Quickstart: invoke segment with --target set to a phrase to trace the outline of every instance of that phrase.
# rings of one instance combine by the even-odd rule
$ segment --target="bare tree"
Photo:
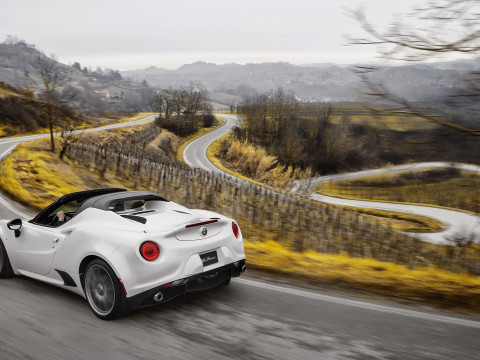
[[[446,54],[461,54],[465,56],[476,57],[480,51],[480,2],[475,0],[432,0],[427,6],[414,9],[411,15],[415,21],[416,26],[411,26],[404,21],[395,21],[385,30],[376,29],[367,19],[362,10],[351,11],[350,15],[356,19],[366,33],[366,37],[348,37],[349,43],[356,45],[380,45],[384,48],[380,52],[381,57],[387,60],[418,61],[429,59],[436,59]],[[480,73],[475,71],[470,72],[464,79],[462,85],[456,89],[454,93],[440,100],[443,106],[432,108],[420,107],[398,96],[384,84],[372,80],[372,73],[377,71],[380,67],[359,67],[358,70],[367,88],[366,92],[368,96],[380,99],[390,112],[403,115],[407,114],[416,116],[430,122],[474,136],[480,136],[480,130],[478,126],[479,110],[477,103],[480,92]]]
[[[79,120],[74,118],[67,118],[61,122],[59,134],[60,134],[59,141],[60,150],[59,155],[59,159],[63,160],[65,154],[69,147],[73,144],[78,143],[81,139],[83,132],[78,130]]]
[[[155,91],[153,98],[152,106],[153,110],[159,113],[159,117],[164,117],[167,121],[170,117],[170,116],[174,111],[176,102],[178,102],[176,99],[176,89],[170,88],[159,89]]]
[[[209,103],[208,98],[208,92],[206,88],[199,82],[190,82],[189,86],[182,89],[182,103],[185,113],[193,115],[202,110],[205,110]]]
[[[159,117],[164,117],[167,121],[174,112],[178,119],[182,114],[195,115],[200,111],[204,110],[209,111],[210,109],[207,89],[200,83],[195,82],[191,82],[188,87],[174,88],[170,87],[157,90],[154,96],[152,104],[152,108],[159,113]]]
[[[43,89],[45,97],[45,107],[50,131],[51,151],[55,152],[54,131],[53,130],[56,118],[56,108],[63,107],[65,104],[62,99],[59,89],[64,83],[68,74],[66,68],[56,61],[54,56],[50,58],[42,54],[35,57],[32,62],[32,65],[37,72],[43,85]]]

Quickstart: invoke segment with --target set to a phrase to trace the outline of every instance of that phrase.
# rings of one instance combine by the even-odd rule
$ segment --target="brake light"
[[[145,241],[140,247],[140,253],[144,259],[148,261],[152,261],[156,260],[159,256],[160,254],[160,250],[158,245],[154,242],[150,241]]]
[[[190,224],[186,225],[186,228],[196,227],[199,226],[213,223],[218,222],[218,219],[212,219],[214,220],[210,220],[202,222]]]
[[[237,224],[236,223],[232,223],[232,230],[233,232],[235,237],[238,238],[239,234],[239,228]]]

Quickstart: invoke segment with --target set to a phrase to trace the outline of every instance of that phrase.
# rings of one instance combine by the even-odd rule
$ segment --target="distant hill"
[[[65,89],[75,94],[78,107],[82,112],[102,114],[112,107],[118,112],[135,112],[149,110],[149,103],[151,95],[151,89],[145,84],[128,81],[116,70],[98,68],[94,70],[83,68],[78,62],[71,66],[59,63],[58,65],[68,71],[69,77]],[[0,43],[0,82],[8,84],[18,89],[27,88],[34,90],[37,96],[42,97],[42,87],[41,82],[32,64],[33,59],[39,56],[45,56],[33,46],[21,41],[14,43]]]
[[[242,65],[233,63],[221,65],[203,62],[196,62],[191,64],[186,64],[175,70],[168,70],[152,66],[144,69],[124,71],[117,71],[106,68],[88,69],[75,62],[72,66],[64,65],[70,72],[69,88],[77,93],[79,108],[87,112],[102,113],[111,108],[121,112],[148,110],[152,90],[149,86],[162,87],[187,85],[190,81],[200,81],[207,87],[214,102],[226,105],[239,104],[244,96],[262,92],[281,87],[292,91],[303,101],[359,101],[363,85],[355,71],[355,66],[344,66],[327,63],[318,63],[302,65],[295,65],[284,62],[251,64]],[[373,76],[374,79],[386,85],[398,95],[412,101],[428,101],[443,95],[458,86],[464,74],[480,67],[480,62],[475,60],[460,60],[447,62],[384,67]],[[20,41],[0,44],[0,80],[17,88],[32,88],[40,95],[41,89],[39,80],[31,63],[32,58],[43,55],[33,46]]]
[[[234,63],[221,65],[202,62],[196,62],[191,64],[187,64],[175,70],[168,70],[152,67],[141,70],[120,71],[122,75],[138,82],[145,80],[151,85],[161,87],[185,85],[190,81],[200,81],[207,87],[215,101],[224,104],[232,104],[239,103],[242,97],[256,92],[264,92],[270,89],[281,87],[292,90],[301,100],[314,101],[358,101],[360,91],[363,85],[356,73],[354,66],[342,66],[329,63],[321,64],[295,65],[283,62],[239,65]],[[466,71],[474,69],[479,63],[471,60],[463,60],[451,62],[384,67],[373,77],[395,90],[398,95],[414,101],[426,101],[444,94],[457,84]]]

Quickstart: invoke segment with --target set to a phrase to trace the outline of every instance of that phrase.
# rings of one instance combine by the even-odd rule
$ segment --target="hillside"
[[[118,113],[146,111],[150,100],[151,90],[146,83],[141,84],[128,81],[116,70],[98,68],[94,70],[83,67],[77,62],[71,66],[58,63],[69,75],[63,90],[75,95],[75,101],[79,110],[84,113],[104,114],[108,109],[112,108]],[[35,69],[32,65],[34,58],[45,55],[33,46],[22,41],[14,43],[0,43],[0,81],[8,84],[18,89],[26,88],[33,89],[36,95],[41,97],[42,91],[41,82]]]
[[[42,103],[36,99],[32,91],[19,90],[7,84],[0,82],[0,137],[10,136],[12,135],[46,131],[48,122]]]
[[[88,112],[103,113],[111,107],[120,112],[149,110],[149,101],[152,91],[149,85],[154,87],[183,86],[192,81],[199,81],[206,86],[214,102],[226,105],[238,104],[244,96],[280,88],[291,90],[303,101],[314,101],[349,102],[362,100],[360,95],[363,85],[355,71],[355,66],[336,65],[331,63],[319,64],[295,65],[284,62],[239,65],[234,63],[219,65],[199,61],[191,64],[186,64],[175,70],[168,70],[153,66],[144,69],[124,71],[98,68],[94,69],[83,67],[77,62],[71,66],[62,64],[69,72],[69,90],[76,92],[77,102],[82,111]],[[460,82],[464,74],[478,68],[478,60],[460,60],[447,62],[423,64],[418,63],[404,66],[384,66],[374,74],[373,79],[386,85],[398,95],[411,101],[424,102],[446,94]],[[22,41],[14,43],[0,43],[0,80],[18,88],[32,88],[37,92],[41,90],[40,82],[32,65],[32,59],[43,54],[34,47]]]
[[[300,66],[282,62],[240,65],[235,63],[220,65],[202,62],[184,65],[177,70],[165,70],[154,66],[141,70],[121,71],[121,75],[138,82],[145,80],[151,85],[163,87],[184,85],[193,80],[202,82],[207,88],[215,101],[226,105],[239,103],[243,96],[263,92],[280,87],[294,92],[296,96],[306,101],[360,101],[359,94],[362,84],[356,73],[354,66],[343,66],[331,64],[315,64]],[[420,64],[394,67],[384,67],[374,75],[374,79],[380,81],[395,90],[398,95],[414,101],[428,101],[430,98],[445,94],[460,81],[462,74],[475,67],[476,63],[472,61],[468,62],[463,61],[424,65]]]

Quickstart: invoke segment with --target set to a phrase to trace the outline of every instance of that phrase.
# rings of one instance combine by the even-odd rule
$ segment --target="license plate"
[[[218,258],[217,253],[216,251],[213,251],[199,255],[202,261],[204,267],[218,262]]]

